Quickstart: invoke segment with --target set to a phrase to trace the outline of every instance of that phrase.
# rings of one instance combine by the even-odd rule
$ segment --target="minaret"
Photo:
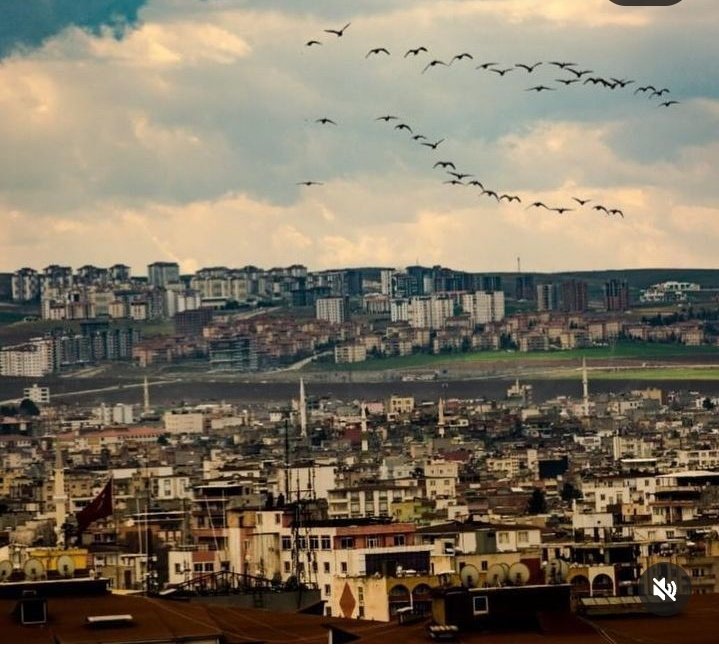
[[[301,437],[306,439],[307,435],[307,422],[306,399],[303,378],[300,378],[300,401],[299,408],[301,432]]]
[[[55,507],[55,530],[58,546],[65,546],[65,532],[63,528],[67,517],[67,496],[65,492],[63,461],[59,437],[55,436],[55,458],[54,481],[54,489],[53,500]]]
[[[582,374],[583,396],[583,416],[589,416],[589,391],[588,376],[586,362],[586,357],[583,357],[582,366]]]
[[[148,379],[146,375],[144,378],[143,394],[144,392],[144,414],[150,413],[150,405],[149,388]]]
[[[445,437],[445,433],[444,406],[444,400],[440,397],[438,404],[438,432],[440,437],[443,438]]]
[[[368,452],[369,448],[368,447],[367,424],[366,410],[365,403],[362,401],[361,408],[361,452]]]

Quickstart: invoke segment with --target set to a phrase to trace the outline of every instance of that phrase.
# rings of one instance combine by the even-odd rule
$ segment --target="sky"
[[[177,261],[185,273],[209,266],[272,266],[302,263],[313,269],[366,265],[436,264],[476,271],[514,271],[520,256],[523,270],[547,271],[653,267],[715,267],[719,235],[719,98],[716,0],[685,0],[671,7],[621,7],[608,0],[88,0],[25,0],[0,4],[0,271],[29,266],[127,263],[140,275],[152,260]],[[573,77],[547,61],[569,61],[597,76],[633,80],[626,88],[612,90],[581,82],[565,87],[555,79]],[[437,161],[450,161],[489,189],[522,197],[522,203],[498,202],[474,186],[453,186]],[[476,66],[495,61],[498,69],[544,61],[532,74],[516,68],[503,76]],[[401,122],[439,146],[434,151],[395,126]],[[634,90],[648,84],[671,90],[659,99]],[[534,201],[575,210],[562,214],[528,206]],[[423,70],[432,59],[447,62],[464,51],[473,56]],[[598,204],[622,210],[625,218],[590,209]],[[430,51],[404,57],[406,50],[422,45]],[[324,31],[350,24],[341,38]],[[582,209],[571,197],[593,200]],[[401,119],[385,122],[375,118],[389,114]],[[367,56],[377,46],[391,52]],[[539,84],[556,90],[528,91]],[[337,125],[316,123],[325,116]]]

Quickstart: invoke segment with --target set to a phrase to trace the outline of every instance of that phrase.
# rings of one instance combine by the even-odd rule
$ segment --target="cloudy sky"
[[[526,270],[652,267],[716,267],[719,238],[719,98],[716,0],[685,0],[669,8],[622,8],[607,0],[138,0],[25,0],[0,5],[0,271],[29,266],[129,263],[139,275],[152,260],[177,260],[185,273],[210,265],[282,265],[301,262],[313,269],[351,265],[441,264],[473,270],[513,271],[519,255]],[[565,88],[554,80],[573,76],[545,62],[570,61],[598,75],[638,81],[619,91],[578,83]],[[474,187],[443,184],[450,177],[434,163],[453,160],[458,171],[474,174],[488,188],[521,196],[523,204],[499,205]],[[393,114],[431,141],[444,140],[434,151],[375,117]],[[503,76],[475,67],[491,60],[506,69],[520,62],[546,61],[531,74],[517,69]],[[532,201],[574,208],[572,195],[596,201],[565,215],[525,207]],[[645,83],[672,90],[660,99],[633,92]],[[588,208],[597,203],[624,210],[627,218],[609,217]],[[422,71],[431,60],[449,61],[463,51],[475,57]],[[323,31],[352,22],[341,39]],[[403,58],[408,48],[422,45],[430,52]],[[386,47],[392,55],[365,56],[374,47]],[[539,93],[526,91],[539,83],[558,89]],[[670,98],[682,102],[666,109],[657,105]],[[322,116],[335,120],[336,126],[315,123]],[[297,182],[317,180],[324,184],[305,188]]]

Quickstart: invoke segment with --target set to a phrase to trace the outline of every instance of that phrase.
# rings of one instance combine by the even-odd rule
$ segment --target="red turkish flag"
[[[78,525],[78,532],[82,532],[94,521],[107,517],[113,513],[112,490],[112,477],[110,480],[93,501],[82,510],[76,514]]]

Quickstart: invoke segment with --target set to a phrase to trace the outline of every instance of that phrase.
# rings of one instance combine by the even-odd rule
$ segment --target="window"
[[[526,531],[519,531],[518,534],[518,542],[522,542],[524,543],[528,542],[529,538],[528,532]]]
[[[332,614],[332,610],[331,607],[326,607],[325,612],[326,616],[330,616],[330,618]]]
[[[323,570],[325,574],[329,574],[331,571],[331,566],[330,562],[324,562],[323,565]]]
[[[291,564],[289,561],[285,561],[284,564],[284,572],[289,573],[291,570]]]
[[[674,530],[667,530],[666,533],[666,538],[668,539],[672,539],[675,537],[675,533]]]
[[[199,573],[203,572],[203,564],[201,563],[194,563],[193,566],[193,571],[197,573]]]
[[[303,550],[307,549],[307,538],[305,537],[299,537],[298,540],[299,548]]]
[[[214,564],[210,562],[206,562],[204,565],[204,571],[207,572],[213,572],[214,570]]]
[[[354,538],[352,537],[342,537],[340,540],[340,547],[343,549],[349,549],[354,548]]]
[[[394,538],[394,545],[397,546],[404,546],[405,544],[405,536],[403,535],[395,535]]]
[[[507,532],[499,532],[497,536],[497,542],[505,544],[509,542],[509,533]]]
[[[322,536],[321,539],[321,549],[323,550],[327,550],[331,549],[331,537],[329,536]]]
[[[488,614],[488,598],[485,596],[474,596],[473,599],[473,611],[475,615],[484,615]]]
[[[310,536],[309,541],[309,545],[310,549],[315,550],[319,549],[319,538],[316,536]]]
[[[340,567],[341,565],[341,570],[340,568],[341,573],[346,574],[348,571],[348,566],[347,562],[341,562]]]
[[[488,561],[481,561],[481,570],[484,571],[488,570]]]
[[[282,549],[283,550],[290,550],[292,546],[291,537],[287,536],[283,536],[281,541]]]
[[[365,603],[364,602],[364,596],[363,587],[359,586],[361,587],[358,587],[358,602],[361,604]]]
[[[275,524],[278,525],[281,523],[281,515],[278,513],[276,513],[275,516]]]
[[[174,570],[175,574],[182,574],[182,565],[179,563],[175,563],[174,566]]]
[[[324,592],[325,596],[330,596],[331,594],[331,587],[329,584],[325,584],[324,587]]]
[[[360,605],[358,608],[358,618],[362,619],[365,615],[365,609],[363,605]]]
[[[375,548],[379,547],[379,541],[378,537],[367,537],[367,547],[370,548]]]

